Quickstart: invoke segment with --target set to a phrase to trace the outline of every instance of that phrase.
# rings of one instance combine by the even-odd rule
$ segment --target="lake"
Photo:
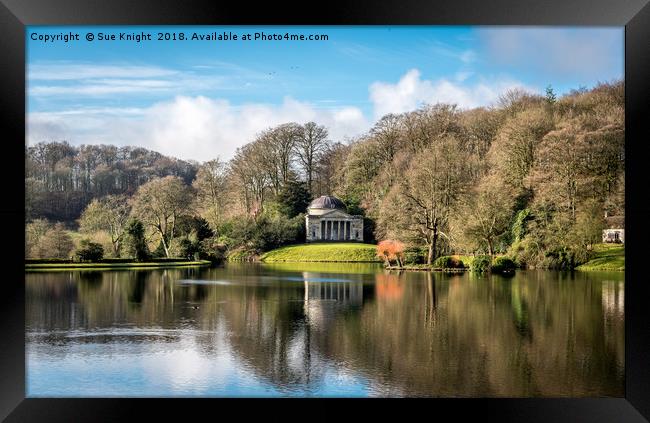
[[[624,396],[624,272],[583,272],[519,271],[512,277],[416,272],[389,272],[374,264],[258,264],[242,263],[210,268],[26,273],[26,381],[27,397],[223,397],[254,396],[399,397],[404,396],[449,397]]]

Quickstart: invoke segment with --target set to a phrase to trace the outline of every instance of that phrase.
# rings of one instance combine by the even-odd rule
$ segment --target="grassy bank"
[[[139,262],[117,263],[26,263],[24,268],[28,271],[42,271],[65,270],[103,270],[126,269],[151,269],[175,267],[200,266],[208,266],[212,263],[207,260],[197,260],[199,261],[157,262]]]
[[[371,244],[357,243],[314,243],[288,246],[273,250],[264,254],[259,258],[264,262],[377,262],[381,261],[376,257],[376,246]]]
[[[576,270],[585,271],[602,271],[606,270],[625,271],[625,255],[624,246],[620,244],[595,244],[592,252],[590,260],[586,263],[576,268]]]

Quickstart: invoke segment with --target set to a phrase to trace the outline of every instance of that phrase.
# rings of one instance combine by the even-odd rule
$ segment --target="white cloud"
[[[232,157],[236,149],[253,140],[256,134],[265,129],[282,123],[314,121],[329,128],[331,140],[341,141],[357,136],[368,130],[373,121],[388,113],[400,113],[413,110],[425,103],[434,104],[440,102],[457,104],[463,108],[487,105],[495,101],[501,93],[513,87],[528,88],[519,82],[505,78],[486,80],[462,70],[449,79],[427,80],[422,78],[418,69],[411,69],[395,82],[374,82],[369,88],[369,98],[372,104],[372,120],[368,119],[360,108],[344,104],[339,105],[328,100],[315,103],[305,102],[286,96],[280,104],[249,103],[234,105],[224,98],[213,98],[202,95],[180,95],[173,97],[173,92],[167,93],[169,100],[159,101],[145,107],[76,107],[48,112],[32,112],[28,114],[27,143],[32,144],[42,141],[67,140],[73,145],[88,144],[107,144],[140,146],[179,158],[206,161],[218,156],[226,160]],[[159,79],[93,78],[94,85],[75,85],[67,88],[54,86],[62,95],[72,89],[83,90],[147,90],[166,89],[166,84]]]
[[[353,106],[336,109],[319,109],[310,104],[286,97],[280,105],[248,104],[237,107],[222,99],[215,100],[202,96],[179,96],[170,101],[158,102],[148,108],[138,109],[128,109],[123,113],[113,109],[92,109],[83,111],[67,111],[52,113],[29,113],[28,118],[28,142],[32,144],[40,141],[67,140],[73,144],[96,144],[137,145],[179,158],[205,161],[219,156],[224,159],[231,158],[237,148],[254,139],[255,135],[266,128],[287,122],[299,122],[314,121],[329,128],[331,139],[340,140],[347,136],[357,135],[368,129],[369,125],[361,111]]]
[[[521,88],[532,91],[536,90],[512,79],[502,78],[491,80],[483,80],[473,84],[462,84],[463,78],[456,78],[458,82],[443,78],[434,81],[421,79],[420,71],[416,69],[410,69],[397,83],[375,82],[370,87],[370,98],[374,106],[374,115],[376,119],[388,113],[401,113],[414,110],[424,104],[447,103],[456,104],[462,108],[469,108],[487,105],[495,102],[500,94],[511,88]]]
[[[112,64],[98,65],[60,61],[62,62],[39,62],[28,66],[27,78],[29,95],[37,99],[58,97],[66,99],[78,97],[112,97],[116,94],[146,96],[154,95],[171,97],[178,94],[199,94],[211,90],[227,91],[244,89],[253,85],[251,81],[268,80],[268,76],[239,66],[218,62],[212,65],[205,65],[201,67],[193,66],[191,70],[177,70],[151,66],[116,65]]]

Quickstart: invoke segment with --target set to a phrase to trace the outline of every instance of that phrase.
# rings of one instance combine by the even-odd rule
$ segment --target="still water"
[[[38,397],[283,396],[426,396],[431,397],[624,396],[624,273],[564,273],[544,271],[520,271],[513,277],[388,272],[373,264],[229,264],[224,267],[126,271],[26,273],[26,312],[27,396]]]

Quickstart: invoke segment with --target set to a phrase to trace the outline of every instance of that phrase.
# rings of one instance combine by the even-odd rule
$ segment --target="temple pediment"
[[[339,210],[328,210],[330,211],[326,211],[323,213],[318,213],[314,214],[313,212],[310,212],[310,216],[326,218],[330,219],[333,218],[341,219],[352,218],[353,216]]]

